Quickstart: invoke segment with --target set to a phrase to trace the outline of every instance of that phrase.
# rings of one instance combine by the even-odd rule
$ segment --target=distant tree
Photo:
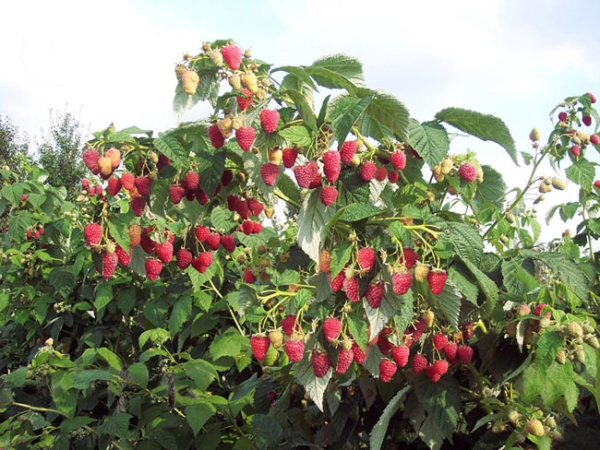
[[[49,172],[48,183],[54,187],[65,186],[70,195],[74,193],[85,174],[85,167],[81,160],[80,154],[82,143],[82,127],[78,119],[68,111],[60,112],[54,112],[50,109],[50,124],[48,133],[42,135],[42,142],[38,146],[38,163]]]
[[[27,136],[21,134],[17,126],[12,123],[10,117],[6,116],[0,116],[0,165],[5,166],[3,165],[13,166],[16,154],[21,153],[25,155],[28,153],[29,147],[29,141]]]

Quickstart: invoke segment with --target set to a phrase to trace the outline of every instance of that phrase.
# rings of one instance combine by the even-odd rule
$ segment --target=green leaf
[[[392,222],[389,226],[389,230],[390,234],[400,242],[404,242],[407,236],[407,231],[405,226],[399,221],[394,221],[396,222]]]
[[[166,156],[174,163],[178,165],[183,165],[187,163],[188,157],[189,152],[182,146],[176,138],[162,134],[160,135],[162,136],[153,140],[154,145],[158,151]]]
[[[368,106],[373,98],[374,94],[361,98],[357,98],[346,94],[342,94],[329,103],[327,117],[331,120],[334,132],[335,138],[340,146],[345,141],[347,136],[351,129]]]
[[[289,89],[284,92],[284,94],[290,97],[296,106],[298,113],[304,122],[308,129],[314,133],[318,130],[315,114],[312,108],[307,101],[305,96],[300,92],[296,90],[289,90]]]
[[[471,200],[471,204],[476,214],[479,214],[484,207],[488,206],[492,206],[497,210],[502,209],[504,200],[506,193],[506,185],[501,174],[490,166],[482,165],[483,174],[483,182],[477,185],[477,189],[474,196]]]
[[[148,383],[149,379],[149,375],[147,366],[143,363],[135,363],[128,367],[127,370],[129,374],[135,383],[143,389],[147,388]]]
[[[564,171],[569,180],[580,186],[586,187],[591,186],[594,181],[595,173],[595,168],[593,164],[589,161],[585,159],[580,159],[574,163]]]
[[[370,204],[370,183],[364,181],[361,177],[359,168],[343,168],[338,181],[339,185],[338,189],[339,193],[336,204],[341,207],[347,206],[353,204]]]
[[[23,184],[19,183],[17,184],[4,186],[0,192],[4,198],[5,198],[10,202],[17,205],[20,204],[20,197],[24,192],[24,188]]]
[[[366,321],[355,311],[347,316],[348,330],[359,347],[364,350],[366,347],[368,342],[367,325]]]
[[[124,316],[129,316],[129,314],[135,305],[136,299],[136,288],[132,286],[118,292],[116,296],[117,305],[122,312]]]
[[[541,368],[550,366],[555,360],[557,353],[563,346],[564,342],[564,338],[561,334],[557,333],[554,327],[544,331],[540,336],[537,345],[535,357],[535,362],[539,364]]]
[[[456,287],[448,279],[441,294],[437,295],[429,294],[430,301],[437,303],[437,307],[443,311],[448,320],[455,329],[459,329],[459,321],[458,321],[460,313],[461,303],[462,296]]]
[[[362,70],[362,65],[359,60],[353,57],[341,54],[335,54],[326,56],[314,61],[312,65],[304,68],[307,73],[311,75],[315,82],[321,86],[333,89],[343,88],[352,91],[357,87],[364,86],[364,80]]]
[[[570,290],[586,304],[589,302],[589,284],[585,276],[578,266],[569,258],[565,255],[554,252],[540,252],[542,253],[531,252],[531,257],[539,260],[551,269],[567,287]]]
[[[425,122],[421,124],[414,119],[410,119],[409,126],[409,138],[408,143],[425,161],[430,167],[434,167],[441,162],[448,152],[449,148],[449,139],[445,129],[439,122]]]
[[[370,217],[377,215],[381,211],[376,207],[369,204],[350,204],[344,208],[342,213],[339,219],[346,222],[355,222]]]
[[[392,399],[388,402],[379,419],[373,428],[370,434],[370,450],[380,450],[387,433],[388,426],[390,421],[395,414],[403,405],[404,397],[411,388],[410,386],[406,386],[405,388],[397,392]]]
[[[210,217],[211,222],[215,229],[223,233],[229,232],[231,230],[237,225],[237,222],[233,221],[233,212],[225,208],[221,207],[215,207],[212,211]]]
[[[96,428],[97,434],[100,436],[105,434],[118,437],[122,439],[127,439],[129,427],[129,422],[133,415],[126,413],[116,413],[115,415],[109,416],[105,419],[103,423]]]
[[[96,291],[95,299],[94,301],[94,305],[97,311],[99,311],[106,307],[114,298],[113,294],[112,285],[107,282],[105,282],[98,285]]]
[[[332,279],[336,277],[344,267],[350,259],[352,255],[353,247],[351,243],[346,241],[334,247],[331,251],[330,276],[331,274]]]
[[[129,235],[127,231],[128,225],[122,216],[109,215],[106,222],[108,226],[110,234],[116,241],[119,246],[126,251],[129,251],[130,246],[130,242]]]
[[[185,373],[188,376],[196,383],[196,387],[201,391],[205,391],[212,382],[214,380],[218,378],[218,374],[214,367],[208,362],[201,359],[196,359],[187,362],[183,365]]]
[[[452,222],[448,224],[448,231],[450,234],[456,252],[463,261],[468,261],[475,264],[479,264],[483,255],[483,241],[478,231],[473,227],[464,223]]]
[[[414,387],[415,393],[420,403],[422,404],[435,425],[441,431],[445,438],[452,442],[452,437],[454,429],[458,423],[458,419],[462,409],[459,386],[455,378],[446,374],[436,384],[424,376],[416,377]]]
[[[253,425],[254,435],[258,440],[264,442],[265,446],[264,448],[280,448],[280,446],[284,437],[284,432],[282,427],[276,419],[266,414],[255,414],[253,417],[252,427]]]
[[[138,339],[139,341],[139,347],[143,348],[147,341],[149,340],[156,345],[161,345],[165,342],[170,339],[170,334],[167,330],[160,328],[155,328],[143,332]]]
[[[462,131],[486,141],[492,141],[497,143],[505,149],[515,164],[518,164],[517,155],[514,139],[512,137],[508,128],[502,120],[492,115],[486,115],[481,113],[460,108],[446,108],[436,114],[435,118],[448,124]]]
[[[391,94],[381,91],[360,90],[363,96],[369,92],[375,94],[366,110],[366,114],[376,121],[382,126],[392,131],[399,141],[405,142],[409,142],[409,113],[404,104]]]
[[[313,261],[318,262],[320,246],[325,234],[326,226],[333,216],[335,212],[333,208],[326,208],[321,201],[318,190],[313,190],[310,194],[306,196],[302,205],[298,218],[298,243],[300,247]]]
[[[9,217],[9,235],[11,239],[17,242],[21,242],[26,234],[27,228],[33,225],[34,221],[33,216],[28,212],[22,211],[17,212],[19,213],[12,213]]]
[[[196,158],[194,159],[197,163],[197,172],[201,174],[200,187],[211,197],[220,182],[225,167],[226,153],[220,149],[211,150],[200,150],[196,152]]]
[[[169,331],[174,335],[180,331],[184,323],[191,317],[192,309],[192,300],[191,296],[183,296],[176,301],[173,307],[173,309],[169,318],[168,327]]]
[[[61,432],[66,433],[77,430],[91,423],[95,422],[96,419],[90,417],[82,416],[78,416],[66,419],[61,422],[60,427]]]
[[[313,368],[309,358],[304,358],[296,367],[295,378],[300,385],[304,386],[305,390],[318,408],[324,412],[323,397],[326,389],[333,372],[333,369],[330,368],[324,377],[319,378],[314,375]]]
[[[209,348],[211,356],[216,360],[224,356],[237,356],[242,353],[242,349],[249,347],[249,342],[248,338],[241,335],[237,329],[233,328],[229,328],[226,332],[218,336],[214,339]]]
[[[113,379],[109,372],[102,370],[93,370],[83,370],[72,374],[73,387],[80,390],[84,390],[89,388],[93,382],[100,381],[109,381]]]
[[[386,293],[379,308],[372,308],[365,300],[363,304],[370,327],[370,333],[369,340],[374,339],[378,335],[393,316],[397,313],[399,304],[397,295],[392,293]]]
[[[185,408],[185,413],[186,419],[188,423],[192,429],[194,436],[197,436],[200,431],[204,426],[209,419],[215,414],[216,408],[210,403],[203,401],[201,403],[197,403],[190,405]]]
[[[478,266],[473,263],[469,261],[463,261],[471,273],[474,275],[477,282],[491,305],[495,305],[498,299],[498,288],[494,281],[489,278],[485,273],[480,270]]]
[[[465,268],[459,263],[454,263],[448,270],[448,279],[454,283],[467,300],[477,306],[477,301],[478,291],[477,287],[474,283],[472,278]]]
[[[62,295],[64,298],[68,298],[73,289],[75,285],[75,277],[72,272],[64,268],[57,267],[53,269],[49,276],[48,281],[58,294]]]
[[[274,73],[280,71],[284,71],[294,76],[310,87],[311,89],[316,90],[317,88],[310,76],[303,67],[295,66],[282,66],[273,69],[270,73]]]
[[[113,352],[107,348],[103,347],[97,349],[97,354],[109,364],[109,366],[117,371],[121,371],[123,367],[122,368],[122,363],[119,357]]]
[[[27,380],[28,367],[24,366],[19,368],[1,376],[0,377],[3,381],[16,387],[21,387],[25,384],[26,378]]]
[[[506,260],[502,262],[501,272],[502,271],[504,286],[509,292],[520,296],[524,296],[528,292],[536,288],[538,284],[534,277],[524,269],[521,260]]]
[[[310,146],[313,141],[313,137],[311,131],[306,126],[302,125],[295,125],[282,129],[279,133],[279,135],[293,144],[297,144],[303,146]]]
[[[276,186],[284,195],[297,204],[302,204],[302,198],[301,193],[295,182],[285,173],[283,173],[278,177],[277,181]]]

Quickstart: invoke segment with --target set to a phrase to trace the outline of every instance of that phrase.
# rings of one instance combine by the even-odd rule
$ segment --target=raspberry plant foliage
[[[593,243],[600,233],[594,165],[585,155],[598,149],[595,127],[598,117],[590,95],[568,98],[558,107],[559,117],[546,144],[532,131],[532,151],[520,154],[533,171],[524,188],[508,193],[500,173],[457,141],[451,152],[448,126],[498,145],[517,163],[518,154],[509,131],[500,118],[458,108],[445,108],[428,121],[418,122],[392,94],[367,88],[359,60],[345,55],[330,55],[305,66],[272,66],[245,53],[232,41],[205,43],[199,55],[186,55],[176,69],[177,85],[173,108],[179,120],[200,101],[212,106],[212,116],[159,133],[136,127],[98,131],[84,149],[92,174],[75,202],[66,201],[65,191],[42,184],[47,174],[24,159],[16,171],[2,169],[1,209],[10,212],[7,231],[3,236],[0,305],[2,340],[0,446],[19,448],[390,448],[397,443],[426,448],[491,448],[528,442],[543,449],[559,441],[569,422],[598,407],[596,314],[598,280]],[[565,234],[547,246],[537,243],[541,226],[527,198],[535,192],[535,203],[561,183],[537,174],[542,160],[566,166],[567,179],[580,189],[579,201],[551,208],[565,220],[580,212],[584,218],[573,237]],[[335,322],[335,333],[323,325]]]

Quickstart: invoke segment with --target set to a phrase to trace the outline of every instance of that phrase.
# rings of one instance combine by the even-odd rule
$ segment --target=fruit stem
[[[274,196],[275,195],[286,202],[292,205],[298,209],[301,209],[301,205],[288,197],[279,190],[275,189],[273,192]]]

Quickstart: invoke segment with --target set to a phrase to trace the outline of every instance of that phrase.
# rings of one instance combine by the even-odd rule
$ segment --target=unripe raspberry
[[[545,433],[544,427],[540,420],[536,419],[531,419],[526,422],[524,429],[527,433],[531,434],[537,437],[542,437]]]
[[[583,330],[579,323],[575,322],[571,322],[567,324],[566,328],[566,332],[569,337],[577,339],[583,337]]]
[[[539,141],[541,137],[541,134],[539,129],[534,127],[531,131],[529,135],[530,140],[533,142]]]

